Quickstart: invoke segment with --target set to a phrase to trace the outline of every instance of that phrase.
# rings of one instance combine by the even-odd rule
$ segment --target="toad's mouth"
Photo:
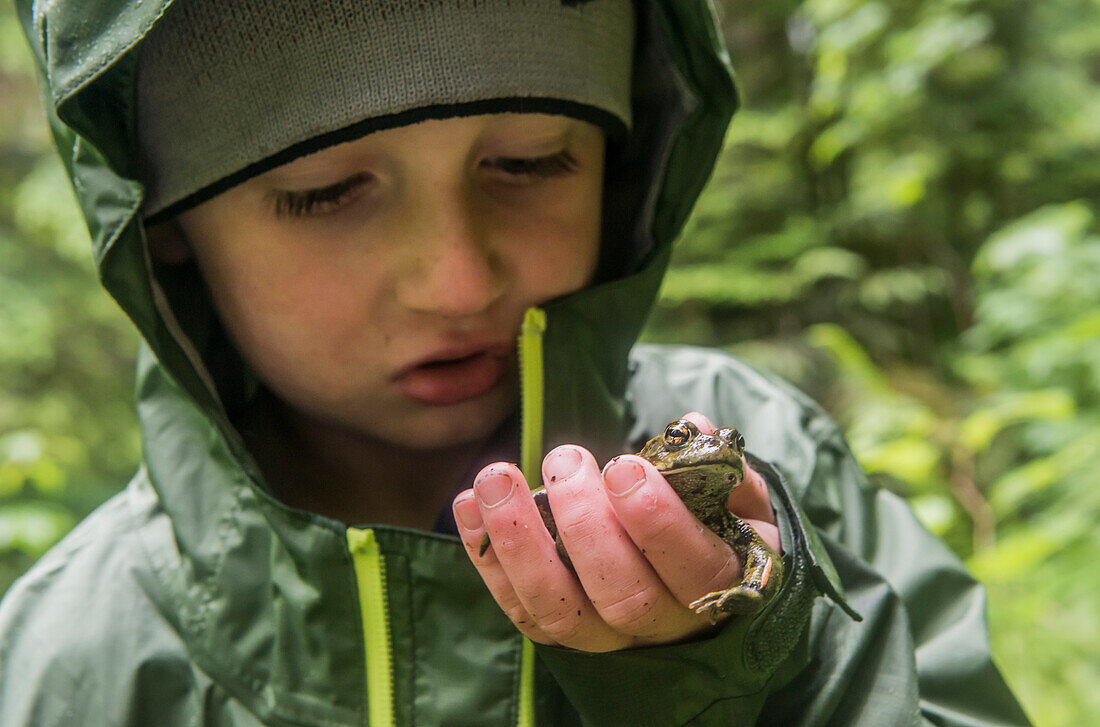
[[[735,464],[726,461],[720,460],[715,462],[710,462],[693,465],[678,466],[665,469],[658,467],[659,472],[666,477],[692,476],[710,478],[724,478],[729,482],[738,482],[743,476],[743,470]]]

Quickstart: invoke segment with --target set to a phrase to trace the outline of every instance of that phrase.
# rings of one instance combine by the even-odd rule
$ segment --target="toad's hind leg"
[[[783,569],[782,560],[775,551],[771,549],[747,523],[731,515],[733,533],[730,544],[742,564],[743,574],[741,581],[726,589],[710,593],[688,605],[698,613],[709,613],[713,621],[722,613],[739,614],[751,614],[761,609],[782,583]]]

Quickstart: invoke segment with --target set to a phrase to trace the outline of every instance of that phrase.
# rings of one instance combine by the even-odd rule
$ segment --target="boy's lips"
[[[438,406],[456,404],[484,395],[500,381],[510,368],[514,352],[513,344],[503,344],[459,346],[437,351],[430,356],[402,369],[391,380],[404,396],[419,403]]]

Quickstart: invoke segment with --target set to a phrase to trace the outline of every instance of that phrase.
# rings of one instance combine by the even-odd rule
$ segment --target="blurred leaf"
[[[43,503],[20,503],[0,507],[0,554],[12,550],[19,550],[36,555],[43,553],[73,527],[75,520],[71,515],[51,505]]]
[[[795,276],[810,283],[829,277],[857,279],[863,274],[867,266],[862,256],[842,248],[834,247],[816,247],[800,255],[794,262],[792,270]]]
[[[975,555],[969,562],[970,569],[978,579],[988,582],[1004,582],[1031,576],[1038,572],[1040,564],[1057,552],[1060,546],[1059,539],[1050,533],[1038,531],[1026,531],[1005,539],[994,547]]]
[[[957,512],[955,506],[950,498],[941,494],[915,496],[910,502],[918,519],[926,527],[934,533],[942,537],[957,523]]]
[[[1083,202],[1075,202],[1064,205],[1047,206],[1011,223],[988,240],[974,260],[975,275],[985,278],[1001,275],[1018,275],[1025,271],[1033,264],[1066,252],[1069,247],[1082,237],[1093,221],[1093,213]]]
[[[986,450],[993,438],[1005,428],[1029,419],[1067,419],[1075,414],[1075,403],[1069,392],[1059,389],[1011,393],[993,398],[990,403],[975,409],[963,419],[959,431],[966,446],[975,451]]]
[[[863,388],[884,390],[888,388],[885,380],[866,352],[850,334],[839,326],[831,324],[820,324],[808,329],[808,339],[812,344],[829,352],[837,361],[840,368],[845,375],[857,380]]]
[[[924,300],[942,295],[948,285],[941,270],[929,268],[919,270],[898,268],[881,271],[867,275],[862,279],[859,289],[860,300],[869,310],[884,311],[895,305],[911,306]]]
[[[715,305],[729,304],[754,305],[798,298],[803,282],[791,273],[775,272],[764,270],[747,270],[739,266],[720,267],[712,265],[695,267],[681,267],[669,272],[661,290],[662,298],[671,303],[699,300]]]
[[[93,275],[91,245],[88,232],[70,189],[68,180],[59,161],[52,156],[46,158],[25,177],[16,188],[14,199],[14,223],[27,238],[48,240],[51,248],[67,260],[76,263]]]
[[[933,491],[937,483],[942,481],[938,468],[942,454],[940,447],[923,438],[907,436],[881,442],[873,446],[862,448],[856,454],[862,467],[869,473],[886,473],[909,484],[916,486],[917,491]]]

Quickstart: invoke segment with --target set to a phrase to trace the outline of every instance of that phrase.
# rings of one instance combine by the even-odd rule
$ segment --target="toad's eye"
[[[664,434],[665,443],[672,447],[681,447],[687,443],[691,437],[691,431],[685,422],[677,421],[668,425]]]
[[[736,428],[728,427],[716,431],[715,435],[726,443],[739,455],[744,453],[746,445],[744,438]]]

